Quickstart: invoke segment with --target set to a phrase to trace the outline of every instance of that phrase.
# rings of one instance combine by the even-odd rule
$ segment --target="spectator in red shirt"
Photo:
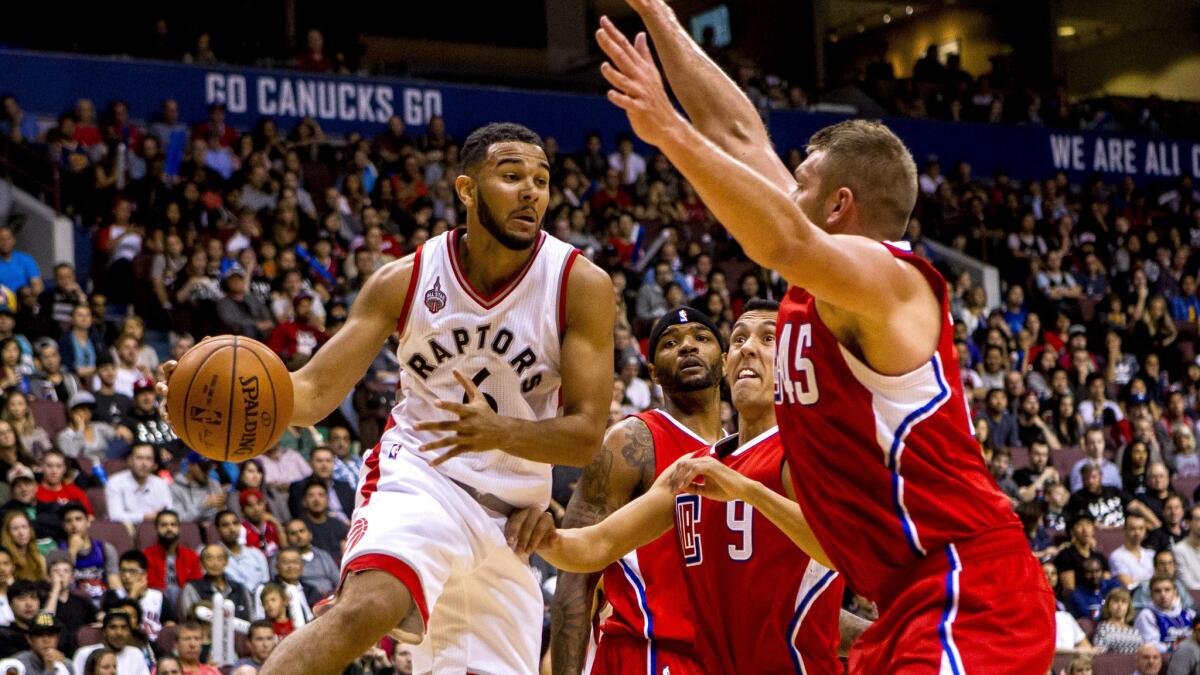
[[[268,340],[268,346],[282,358],[291,370],[297,369],[305,364],[316,351],[330,337],[322,330],[312,324],[313,294],[306,290],[302,290],[293,299],[294,316],[292,320],[275,326]]]
[[[323,36],[318,29],[310,29],[307,34],[307,49],[298,56],[296,62],[296,67],[301,70],[312,72],[328,72],[332,70],[332,62],[324,55]]]
[[[93,508],[85,492],[74,484],[65,482],[67,467],[66,457],[60,450],[53,448],[46,451],[40,463],[40,468],[42,479],[37,488],[36,499],[39,503],[52,503],[60,506],[72,502],[78,502],[84,507],[90,517],[94,515]]]
[[[95,106],[90,99],[82,98],[77,101],[75,109],[76,122],[75,127],[74,140],[83,145],[88,147],[100,144],[103,140],[97,123]]]
[[[260,550],[269,558],[273,557],[280,548],[279,527],[278,521],[268,512],[265,498],[262,492],[256,488],[244,488],[239,495],[239,502],[244,516],[242,524],[246,534],[246,545]]]
[[[606,170],[603,182],[591,198],[593,213],[602,214],[604,207],[610,204],[614,205],[621,209],[630,209],[633,205],[630,195],[620,189],[621,179],[619,171],[613,167]]]
[[[180,521],[178,514],[170,510],[163,510],[158,513],[155,519],[155,526],[158,542],[142,550],[148,561],[147,574],[147,584],[151,588],[165,592],[171,602],[175,602],[182,587],[191,581],[201,579],[204,575],[198,554],[186,547],[179,545]]]
[[[197,126],[193,134],[193,140],[206,140],[215,135],[219,140],[219,146],[226,148],[231,148],[238,138],[238,133],[225,123],[226,111],[224,104],[220,103],[215,103],[209,106],[209,120]],[[204,158],[197,158],[198,162]]]

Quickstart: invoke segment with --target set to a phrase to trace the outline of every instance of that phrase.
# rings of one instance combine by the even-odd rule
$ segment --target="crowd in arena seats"
[[[290,428],[271,452],[242,464],[212,462],[184,446],[163,418],[154,386],[162,365],[210,334],[234,333],[264,340],[295,370],[341,328],[363,282],[381,266],[465,220],[452,191],[459,147],[438,118],[421,135],[410,135],[399,117],[374,137],[327,138],[313,119],[285,131],[265,117],[250,130],[230,127],[219,104],[199,126],[184,125],[170,99],[147,125],[131,118],[124,103],[80,101],[44,134],[18,123],[9,130],[62,168],[64,210],[75,222],[91,255],[41,271],[7,226],[0,226],[0,514],[0,655],[41,665],[52,659],[157,663],[158,672],[207,672],[213,596],[229,598],[241,623],[241,666],[260,663],[276,640],[313,618],[312,607],[334,587],[363,454],[381,435],[400,371],[392,338],[339,410],[314,428]],[[1200,458],[1196,446],[1200,385],[1196,244],[1200,242],[1200,193],[1187,178],[1155,187],[1095,179],[1072,185],[1063,174],[1023,183],[1002,173],[977,178],[964,163],[947,172],[930,160],[919,177],[921,193],[905,239],[948,277],[962,377],[985,461],[1021,519],[1060,601],[1058,647],[1063,654],[1119,653],[1200,661],[1200,644],[1193,635],[1200,578]],[[611,418],[657,406],[662,395],[648,379],[644,342],[653,320],[685,302],[709,312],[724,333],[749,299],[782,296],[783,280],[749,262],[663,155],[641,155],[629,137],[603,138],[580,129],[581,152],[571,155],[545,139],[554,179],[544,227],[610,272],[618,302]],[[942,259],[928,241],[934,239],[1000,268],[1001,296],[989,297],[980,279]],[[363,673],[406,672],[404,651],[386,643],[353,666]],[[553,510],[560,515],[578,472],[556,468]],[[863,598],[847,597],[847,605],[869,615],[874,610]],[[555,571],[538,564],[548,595]],[[734,411],[725,403],[722,422],[732,429]]]

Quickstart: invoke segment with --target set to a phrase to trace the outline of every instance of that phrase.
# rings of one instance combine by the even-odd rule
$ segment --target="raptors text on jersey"
[[[431,462],[440,452],[421,453],[419,447],[441,436],[437,433],[414,430],[416,422],[454,418],[452,414],[433,406],[437,400],[464,401],[466,394],[454,375],[455,369],[474,382],[490,406],[501,415],[532,421],[552,418],[560,413],[560,346],[565,323],[567,281],[578,250],[543,232],[532,247],[529,262],[495,293],[485,294],[472,287],[462,269],[458,253],[464,231],[460,228],[427,240],[416,253],[399,330],[400,340],[397,355],[402,368],[397,402],[377,450],[363,460],[367,484],[360,492],[369,496],[374,489],[386,490],[389,478],[388,464],[401,453],[414,453]],[[443,475],[518,508],[549,504],[551,467],[494,450],[457,456],[436,468]]]

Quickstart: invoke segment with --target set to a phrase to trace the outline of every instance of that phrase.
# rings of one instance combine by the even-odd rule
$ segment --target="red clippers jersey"
[[[879,375],[841,345],[819,317],[815,298],[801,288],[791,287],[780,308],[776,363],[776,402],[779,427],[797,490],[797,498],[817,539],[852,588],[883,606],[906,583],[900,573],[928,555],[942,555],[946,545],[1000,530],[1022,531],[1008,499],[999,490],[985,465],[979,444],[974,438],[959,373],[945,280],[927,261],[891,245],[882,244],[897,258],[915,266],[926,278],[941,301],[942,327],[937,349],[928,363],[900,377]]]
[[[649,641],[647,656],[650,672],[656,674],[654,642],[665,641],[694,644],[694,622],[692,608],[683,576],[683,564],[672,532],[667,532],[656,540],[631,552],[605,569],[603,573],[604,591],[613,613],[600,624],[600,643],[607,636],[637,637]],[[655,457],[655,477],[682,456],[708,446],[707,442],[661,409],[633,415],[647,425],[652,435]]]
[[[684,493],[676,497],[675,529],[685,565],[687,583],[697,617],[698,647],[706,667],[714,674],[740,675],[750,673],[806,673],[810,675],[843,675],[837,652],[840,637],[839,622],[844,583],[837,573],[812,560],[767,518],[742,501],[722,502]],[[781,494],[785,494],[780,474],[785,453],[776,427],[735,449],[736,435],[694,454],[710,454],[731,468]]]

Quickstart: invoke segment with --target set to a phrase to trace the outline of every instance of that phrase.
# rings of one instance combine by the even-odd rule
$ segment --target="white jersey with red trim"
[[[487,297],[472,287],[461,267],[458,250],[464,230],[460,228],[428,240],[417,250],[401,323],[398,357],[403,368],[397,402],[377,450],[369,454],[364,462],[365,484],[360,491],[360,503],[375,490],[388,490],[390,460],[402,452],[414,453],[431,462],[447,450],[422,453],[419,446],[441,437],[439,433],[413,430],[417,421],[454,419],[453,415],[432,405],[438,400],[465,401],[465,392],[452,373],[455,369],[474,382],[494,410],[505,416],[527,420],[548,419],[560,414],[560,338],[565,324],[566,281],[579,250],[543,232],[533,246],[529,262],[497,292]],[[519,508],[549,505],[551,465],[521,459],[499,451],[460,454],[436,469],[453,480]]]

